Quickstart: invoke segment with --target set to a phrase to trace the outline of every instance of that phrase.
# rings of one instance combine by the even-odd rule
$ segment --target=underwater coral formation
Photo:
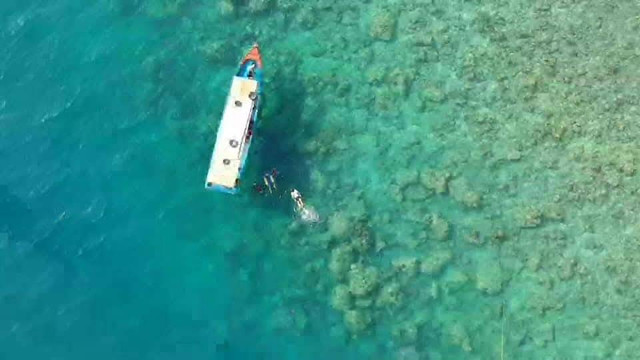
[[[239,35],[225,32],[222,25],[205,23],[201,29],[217,29],[239,43],[258,34],[269,46],[269,106],[264,110],[265,129],[287,129],[287,143],[296,142],[289,150],[304,159],[304,181],[328,220],[316,228],[282,232],[282,243],[304,245],[288,247],[290,258],[306,265],[311,257],[323,263],[302,274],[314,287],[298,289],[309,298],[320,298],[340,318],[330,326],[345,329],[354,344],[391,339],[390,347],[410,358],[498,358],[502,334],[506,358],[531,359],[554,358],[632,359],[636,355],[637,328],[624,320],[637,312],[640,287],[634,286],[640,257],[636,244],[639,184],[638,180],[640,85],[632,79],[638,71],[637,52],[640,9],[628,2],[540,1],[490,2],[401,0],[390,3],[321,1],[312,3],[252,0],[220,2],[220,12],[230,15],[248,12],[256,18],[234,17],[238,29],[250,29]],[[226,61],[217,54],[224,44],[211,39],[194,41],[210,63]],[[279,83],[291,83],[305,91],[289,96],[294,91]],[[420,315],[427,319],[418,324],[407,321]],[[295,117],[286,109],[295,107],[300,111]],[[500,334],[505,318],[509,330]]]

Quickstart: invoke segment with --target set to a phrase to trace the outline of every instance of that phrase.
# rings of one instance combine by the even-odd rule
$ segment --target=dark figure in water
[[[263,181],[264,185],[256,183],[253,184],[253,188],[257,193],[261,194],[265,193],[265,190],[268,190],[270,194],[278,190],[277,189],[276,178],[279,173],[275,168],[270,171],[263,174]]]
[[[254,182],[253,187],[256,192],[261,195],[264,194],[264,190],[263,186]]]

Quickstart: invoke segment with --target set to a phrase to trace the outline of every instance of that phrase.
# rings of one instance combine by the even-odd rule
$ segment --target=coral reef
[[[351,228],[350,220],[342,213],[339,212],[332,215],[328,220],[328,229],[330,234],[334,237],[340,239],[347,237]]]
[[[450,173],[445,171],[433,171],[429,170],[424,172],[420,174],[420,180],[423,185],[428,189],[432,190],[437,194],[444,194],[448,192],[448,184],[452,177]]]
[[[362,255],[366,254],[370,250],[376,246],[376,242],[373,237],[371,230],[367,222],[360,221],[355,224],[352,234],[351,243],[355,251]]]
[[[392,260],[392,267],[398,272],[402,274],[410,277],[415,276],[420,268],[420,265],[416,257],[403,257],[397,258]]]
[[[476,274],[476,287],[487,294],[494,295],[502,291],[503,285],[506,280],[506,276],[503,271],[501,265],[496,261],[486,261],[479,265]]]
[[[407,357],[454,358],[494,358],[498,307],[505,307],[514,332],[506,337],[505,349],[517,352],[522,359],[578,358],[576,343],[595,359],[634,357],[632,340],[604,340],[604,338],[633,339],[638,331],[609,316],[608,310],[627,318],[639,310],[633,277],[640,259],[635,243],[638,183],[639,86],[628,78],[638,69],[635,50],[640,44],[633,31],[638,30],[638,9],[627,3],[611,5],[571,1],[551,2],[420,2],[398,1],[391,5],[329,1],[306,4],[285,0],[223,1],[217,4],[220,14],[252,14],[251,19],[229,16],[243,32],[228,39],[197,39],[195,48],[211,68],[230,62],[219,50],[258,34],[269,44],[269,102],[263,114],[269,136],[295,124],[285,143],[297,152],[295,180],[305,184],[330,216],[314,230],[292,226],[282,239],[293,262],[298,260],[308,279],[300,292],[329,302],[344,320],[333,327],[336,334],[367,335],[375,322],[375,342],[390,334],[397,346],[408,346]],[[162,65],[154,64],[152,73],[158,78],[168,78]],[[426,312],[427,325],[405,321]],[[174,14],[183,7],[166,3],[164,14]],[[188,87],[183,87],[171,101],[180,102]],[[571,323],[572,331],[560,328],[561,323]],[[320,258],[322,266],[305,266]],[[553,338],[554,331],[563,331],[563,337]],[[301,114],[289,113],[289,108],[299,108]],[[218,26],[206,22],[201,29]]]
[[[372,323],[372,319],[369,313],[365,311],[361,310],[347,310],[344,315],[344,321],[345,325],[350,332],[353,336],[357,336],[366,331]]]
[[[400,305],[402,303],[403,297],[400,286],[397,282],[391,282],[384,285],[380,290],[377,298],[376,299],[376,306],[381,307],[392,307]]]
[[[461,178],[452,180],[449,184],[449,189],[451,194],[454,199],[462,204],[468,208],[476,208],[480,207],[481,203],[481,195],[476,192],[472,191],[466,180]]]
[[[461,288],[469,281],[469,277],[462,271],[458,269],[453,268],[446,272],[443,278],[442,283],[442,288],[450,292],[450,291],[457,290]]]
[[[368,295],[379,286],[379,272],[375,267],[356,264],[353,264],[348,274],[349,280],[349,290],[353,295],[361,297]]]
[[[450,335],[452,343],[461,347],[464,351],[468,353],[473,350],[470,338],[465,328],[459,323],[452,325],[450,331]]]
[[[403,197],[402,198],[410,201],[417,202],[422,202],[426,200],[431,194],[427,189],[420,185],[414,184],[415,185],[410,185],[405,188],[402,193]]]
[[[396,343],[405,344],[415,344],[418,339],[418,327],[413,323],[409,322],[405,322],[397,325],[392,328],[392,337]]]
[[[372,38],[380,40],[390,40],[394,37],[395,33],[396,25],[396,18],[393,13],[387,10],[381,9],[377,9],[372,16],[371,24],[370,25],[369,34]]]
[[[343,284],[338,284],[333,290],[331,299],[331,303],[334,308],[341,311],[345,311],[351,309],[353,306],[353,301],[352,296],[349,289],[350,288]]]
[[[414,346],[403,346],[398,350],[394,359],[397,360],[419,360],[422,358],[420,354],[416,349]]]
[[[437,214],[433,214],[431,217],[430,224],[431,232],[434,239],[440,241],[444,241],[448,240],[449,236],[449,223],[443,218]]]
[[[328,267],[331,272],[336,278],[340,279],[345,277],[355,259],[355,256],[352,247],[348,244],[341,244],[332,250],[330,259]]]
[[[246,6],[249,12],[252,13],[258,13],[263,12],[269,9],[270,9],[273,4],[274,0],[248,0]]]
[[[226,42],[218,40],[212,40],[214,41],[209,41],[202,45],[200,49],[204,55],[205,58],[214,64],[219,63],[225,59],[226,54],[226,50],[228,46]]]
[[[422,259],[420,268],[422,272],[431,275],[437,274],[452,260],[453,256],[452,252],[449,250],[440,250],[431,253],[426,257]]]
[[[157,18],[162,18],[177,15],[184,4],[186,0],[150,0],[145,5],[146,12],[150,15]]]
[[[542,224],[543,217],[542,212],[534,208],[528,207],[521,211],[521,216],[520,226],[526,228],[533,228],[538,226]]]
[[[219,0],[218,5],[218,9],[219,13],[223,16],[233,15],[236,11],[236,7],[234,4],[233,0]]]

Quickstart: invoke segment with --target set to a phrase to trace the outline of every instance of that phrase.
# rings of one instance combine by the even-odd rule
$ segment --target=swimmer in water
[[[291,197],[294,201],[296,205],[296,209],[299,211],[303,210],[305,206],[301,193],[296,189],[293,189],[291,192]]]
[[[268,172],[263,175],[263,181],[270,194],[277,190],[277,186],[276,184],[274,172],[272,171],[273,172]]]
[[[277,170],[274,168],[269,172],[265,172],[263,175],[263,181],[266,188],[267,189],[268,189],[270,194],[273,194],[274,191],[277,191],[277,186],[276,181],[275,179],[278,174]]]
[[[269,179],[265,174],[263,177],[263,181],[265,185],[266,188],[268,189],[270,194],[272,193],[272,188]]]
[[[293,189],[290,194],[295,204],[296,208],[296,212],[302,221],[306,223],[317,223],[321,221],[320,217],[316,210],[311,206],[306,205],[303,199],[301,193],[297,189]]]
[[[277,190],[276,182],[275,179],[278,174],[277,170],[275,168],[270,171],[272,172],[268,174],[269,177],[274,188],[275,189]]]

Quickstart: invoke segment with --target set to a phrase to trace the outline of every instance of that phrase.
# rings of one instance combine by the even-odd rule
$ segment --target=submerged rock
[[[330,235],[334,237],[339,239],[347,237],[349,235],[350,227],[349,219],[341,211],[332,215],[328,220],[328,228]]]
[[[493,295],[497,294],[502,291],[503,285],[505,278],[502,268],[496,260],[492,262],[483,262],[479,267],[476,274],[476,285],[478,289],[488,294]]]
[[[293,330],[299,333],[303,333],[306,329],[308,324],[308,317],[304,311],[304,310],[297,308],[295,309],[282,307],[273,312],[269,324],[273,330]]]
[[[375,243],[374,238],[371,232],[370,228],[366,222],[358,222],[354,227],[351,242],[353,249],[357,252],[361,254],[365,253],[374,247]]]
[[[520,226],[524,228],[531,228],[538,227],[542,222],[542,212],[534,208],[529,207],[521,211],[520,218]]]
[[[218,8],[220,15],[224,16],[234,14],[236,10],[233,1],[229,0],[220,0],[218,4]]]
[[[380,291],[377,298],[376,302],[376,306],[380,307],[384,307],[395,306],[400,305],[402,298],[402,294],[399,283],[394,282],[385,285]]]
[[[163,1],[150,1],[146,3],[146,12],[150,15],[157,18],[162,18],[167,17],[174,16],[178,15],[186,0],[165,0]]]
[[[387,10],[377,10],[373,15],[372,20],[370,25],[369,34],[372,38],[379,40],[383,40],[387,41],[392,39],[395,35],[396,24],[396,20],[394,14]]]
[[[405,322],[393,327],[392,331],[392,335],[396,343],[403,344],[415,344],[418,339],[418,327],[412,322]]]
[[[444,92],[438,87],[434,86],[430,86],[422,90],[419,94],[419,98],[421,102],[421,107],[426,108],[430,105],[434,103],[442,103],[446,100],[446,96]]]
[[[558,269],[557,276],[562,280],[567,280],[571,279],[574,275],[576,266],[577,263],[575,259],[563,257],[558,263]]]
[[[263,12],[269,10],[272,6],[274,1],[270,0],[248,0],[247,3],[247,9],[248,9],[250,13],[258,13]]]
[[[372,306],[373,304],[373,299],[368,297],[362,298],[364,297],[358,297],[360,298],[356,298],[354,302],[356,308],[368,308]]]
[[[442,218],[439,214],[435,214],[431,216],[430,228],[431,226],[431,231],[435,239],[439,241],[444,241],[448,240],[449,236],[449,224],[446,219]]]
[[[465,328],[460,324],[455,324],[450,330],[451,342],[455,345],[459,346],[466,352],[471,352],[473,349],[471,345],[471,341],[469,336]]]
[[[294,0],[277,0],[276,3],[278,8],[284,10],[289,10],[295,8],[300,5],[298,1]]]
[[[554,341],[555,335],[554,337],[555,330],[554,325],[550,323],[546,323],[534,329],[531,333],[531,337],[536,345],[540,347],[546,347],[550,343]]]
[[[468,243],[476,245],[483,245],[484,241],[479,232],[475,230],[471,230],[467,232],[466,232],[464,236],[464,238]]]
[[[587,338],[595,338],[598,334],[598,329],[596,324],[592,323],[589,323],[585,325],[582,332]]]
[[[469,184],[463,179],[457,179],[449,182],[449,189],[452,196],[456,201],[460,203],[466,207],[475,209],[480,207],[482,198],[480,194],[470,189]]]
[[[353,304],[352,296],[349,290],[349,287],[343,284],[338,284],[333,290],[331,300],[331,305],[336,309],[341,311],[345,311],[351,309]]]
[[[421,271],[426,274],[433,275],[439,273],[451,260],[453,256],[452,252],[449,250],[439,250],[432,253],[422,260],[421,265]]]
[[[444,171],[427,171],[420,174],[420,180],[423,185],[428,189],[432,190],[437,194],[444,194],[448,192],[449,182],[451,178],[451,173]]]
[[[467,275],[463,272],[457,269],[451,269],[446,273],[442,282],[442,286],[446,291],[456,290],[461,288],[467,283],[469,279]]]
[[[372,321],[371,315],[367,311],[363,310],[347,310],[344,315],[344,322],[346,327],[353,335],[357,335],[367,330],[370,325],[371,325]]]
[[[417,274],[419,268],[419,264],[418,260],[414,257],[403,257],[397,258],[392,260],[392,265],[394,269],[398,272],[411,276],[413,276]]]
[[[403,198],[413,202],[417,202],[424,201],[432,195],[431,192],[424,188],[424,187],[417,184],[413,184],[406,187],[403,191]]]
[[[332,250],[331,256],[329,264],[329,268],[336,278],[341,279],[345,277],[351,266],[354,260],[354,255],[353,250],[351,246],[346,244],[342,244]]]
[[[420,360],[421,358],[419,353],[414,346],[407,346],[400,348],[396,353],[396,355],[395,360]]]
[[[394,181],[402,190],[410,185],[416,184],[418,183],[419,175],[418,171],[414,169],[402,169],[395,173]]]
[[[356,296],[364,296],[369,294],[379,286],[379,274],[377,268],[370,266],[366,267],[361,265],[353,265],[349,273],[349,289],[352,294]]]

